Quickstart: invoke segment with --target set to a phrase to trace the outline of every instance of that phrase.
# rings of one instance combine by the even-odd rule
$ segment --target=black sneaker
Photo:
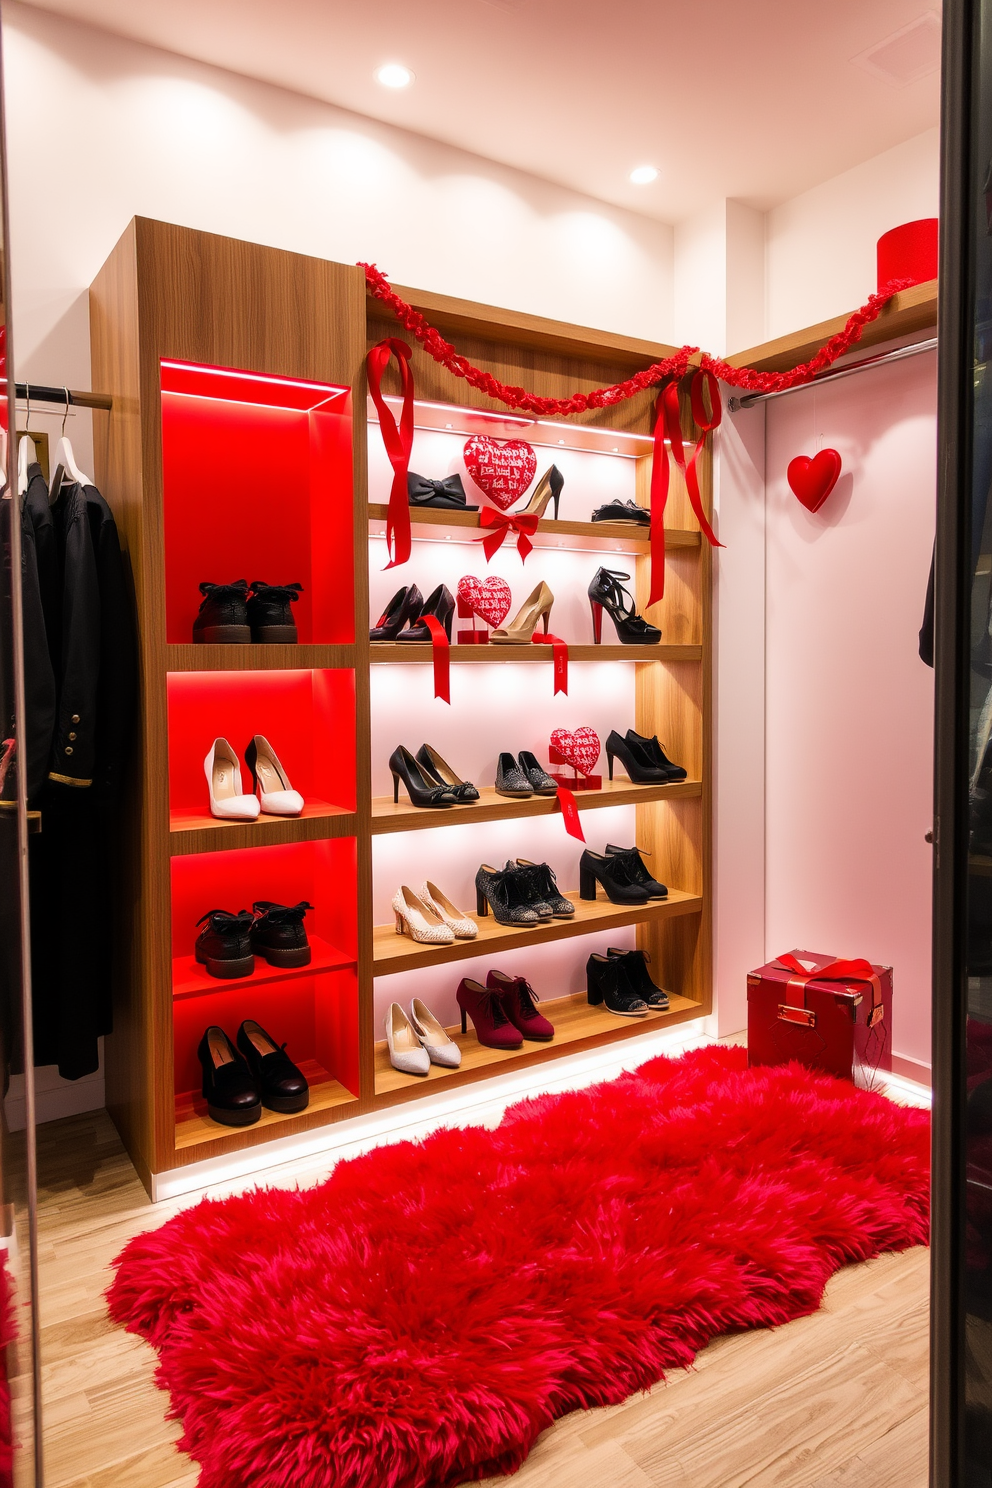
[[[255,970],[250,935],[253,923],[253,916],[244,910],[236,914],[221,910],[213,910],[203,915],[196,925],[204,926],[195,944],[195,957],[197,962],[204,965],[209,976],[221,979],[239,978],[250,975]]]
[[[284,906],[270,901],[256,901],[253,905],[254,918],[250,928],[251,950],[274,966],[292,968],[308,965],[313,957],[303,922],[306,912],[315,908],[308,901],[301,901],[294,906]]]
[[[641,856],[640,852],[636,847],[624,848],[607,843],[606,854],[611,857],[623,858],[630,882],[641,885],[651,899],[664,899],[668,897],[668,888],[651,876]]]
[[[251,643],[252,637],[247,610],[248,583],[246,579],[227,584],[200,583],[199,589],[203,599],[193,626],[193,642],[207,644]]]
[[[299,583],[284,585],[270,585],[260,581],[252,581],[250,595],[247,602],[247,616],[253,643],[298,643],[298,634],[291,607],[298,599],[304,587]]]
[[[639,949],[626,950],[618,948],[607,948],[607,957],[620,963],[623,967],[629,986],[634,993],[642,998],[650,1009],[667,1011],[669,1007],[669,995],[654,983],[648,972],[647,963],[650,959],[649,954]]]

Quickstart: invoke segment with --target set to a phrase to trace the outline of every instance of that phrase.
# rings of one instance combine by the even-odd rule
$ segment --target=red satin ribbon
[[[444,627],[434,615],[421,616],[421,623],[425,623],[431,633],[434,680],[434,696],[450,704],[450,644]]]
[[[560,692],[567,695],[568,687],[568,645],[561,638],[549,633],[540,633],[536,631],[531,639],[536,643],[547,643],[553,646],[554,683],[553,697]]]
[[[527,513],[514,514],[501,512],[492,508],[483,508],[480,514],[480,526],[496,529],[476,540],[483,543],[487,562],[502,545],[509,531],[517,532],[517,549],[523,562],[534,547],[529,537],[536,532],[539,519],[537,514]]]
[[[559,784],[558,788],[557,797],[563,817],[566,831],[571,836],[584,843],[586,842],[575,797],[571,790]]]
[[[804,1007],[806,984],[814,980],[862,981],[871,984],[873,1000],[869,1026],[873,1026],[875,1020],[875,1010],[881,1006],[881,994],[880,979],[869,962],[862,958],[850,960],[833,959],[809,972],[792,953],[785,953],[775,958],[774,963],[793,973],[786,989],[786,1001],[792,1005]]]
[[[697,468],[697,463],[704,447],[706,435],[719,426],[723,414],[718,382],[710,370],[699,368],[693,375],[690,387],[690,400],[693,417],[700,431],[700,436],[688,461],[685,456],[680,418],[678,383],[672,380],[663,387],[656,402],[655,438],[650,497],[651,511],[650,543],[651,549],[651,576],[648,606],[658,602],[664,596],[665,566],[664,513],[669,492],[670,466],[665,440],[669,441],[672,457],[683,474],[691,504],[702,531],[712,546],[723,546],[716,537],[704,511]],[[711,412],[707,413],[704,392],[709,392]]]
[[[369,350],[366,360],[369,390],[379,415],[380,428],[385,448],[394,472],[386,520],[386,540],[390,561],[385,565],[386,569],[406,563],[411,555],[411,528],[407,482],[414,433],[413,378],[409,363],[412,348],[399,338],[387,338]],[[381,392],[382,376],[391,356],[395,354],[400,371],[403,402],[398,425]]]

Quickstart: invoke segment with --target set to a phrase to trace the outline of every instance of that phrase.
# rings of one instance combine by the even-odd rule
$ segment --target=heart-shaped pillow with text
[[[798,456],[791,461],[787,469],[788,483],[802,505],[813,514],[821,507],[833,489],[841,472],[842,463],[840,454],[833,448],[824,448],[814,457]]]
[[[590,775],[599,758],[601,750],[600,738],[591,727],[582,726],[573,731],[562,728],[555,729],[551,735],[550,742],[551,750],[584,775]]]
[[[511,590],[505,579],[494,575],[481,580],[475,576],[467,575],[458,580],[457,596],[461,604],[492,627],[499,627],[509,612],[511,605]]]
[[[523,440],[500,441],[485,435],[474,435],[465,442],[463,454],[466,467],[473,481],[495,506],[504,512],[522,496],[533,479],[536,469],[536,456],[532,447]]]

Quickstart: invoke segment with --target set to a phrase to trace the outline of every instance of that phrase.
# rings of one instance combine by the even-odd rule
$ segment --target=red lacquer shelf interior
[[[239,1025],[245,1018],[256,1018],[297,1063],[311,1059],[357,1097],[359,1091],[357,949],[357,882],[355,838],[341,838],[174,857],[171,862],[175,1063],[175,1088],[178,1097],[200,1088],[201,1072],[196,1050],[206,1026],[219,1023],[234,1040]],[[304,921],[315,953],[310,966],[290,971],[276,969],[258,959],[252,976],[230,981],[208,977],[193,959],[197,920],[210,909],[246,910],[259,898],[289,905],[306,899],[315,906]]]
[[[304,592],[293,609],[301,643],[346,644],[354,641],[353,554],[352,400],[349,388],[163,359],[161,364],[164,516],[167,638],[170,643],[189,642],[200,601],[199,582],[227,583],[240,578],[276,584],[302,583]]]
[[[240,757],[243,791],[251,793],[251,776],[244,762],[246,748],[255,734],[263,734],[275,751],[293,788],[304,796],[308,816],[356,810],[355,741],[355,681],[351,669],[302,669],[285,671],[175,672],[168,675],[170,806],[172,829],[188,828],[209,815],[209,797],[203,762],[216,737],[226,738]]]

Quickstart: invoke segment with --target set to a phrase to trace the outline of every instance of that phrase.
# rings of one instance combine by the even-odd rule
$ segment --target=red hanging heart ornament
[[[555,752],[567,763],[584,775],[590,775],[600,757],[601,747],[599,737],[591,727],[583,726],[573,731],[561,728],[556,729],[551,733],[550,743],[552,754]]]
[[[842,463],[840,454],[833,448],[824,448],[814,457],[798,456],[791,461],[787,469],[788,483],[801,504],[812,513],[818,511],[834,488],[841,472]]]
[[[458,581],[457,596],[463,605],[493,628],[500,626],[511,608],[511,590],[506,580],[498,576],[489,576],[483,580],[469,574]]]
[[[474,435],[466,441],[463,453],[464,462],[472,480],[496,507],[504,512],[522,496],[533,479],[536,471],[536,456],[532,447],[523,440],[498,441],[486,435]]]

